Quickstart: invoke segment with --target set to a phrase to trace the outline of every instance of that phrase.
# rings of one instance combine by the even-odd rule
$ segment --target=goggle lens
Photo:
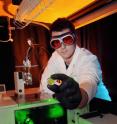
[[[61,45],[61,44],[59,40],[53,40],[51,43],[52,48],[56,49],[62,46]]]
[[[51,41],[50,43],[52,48],[57,49],[61,47],[61,43],[64,43],[66,45],[72,45],[74,43],[74,39],[72,35],[68,35],[61,38],[57,38],[52,40]]]
[[[74,41],[73,37],[69,36],[65,37],[63,39],[64,44],[68,45],[72,45]]]

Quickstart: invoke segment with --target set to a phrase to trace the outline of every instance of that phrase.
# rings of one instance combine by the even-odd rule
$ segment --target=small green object
[[[48,78],[48,84],[50,85],[54,85],[55,84],[55,80],[51,79],[53,78]]]
[[[51,85],[56,85],[60,86],[62,84],[62,80],[58,79],[55,79],[55,80],[51,78],[48,78],[48,84]]]

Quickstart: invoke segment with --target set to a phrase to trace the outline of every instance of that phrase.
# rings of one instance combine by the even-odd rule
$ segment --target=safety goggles
[[[68,32],[66,33],[61,35],[53,38],[51,39],[50,44],[52,48],[56,49],[60,48],[62,44],[66,45],[67,46],[72,45],[74,42],[74,38],[72,34],[73,33]]]

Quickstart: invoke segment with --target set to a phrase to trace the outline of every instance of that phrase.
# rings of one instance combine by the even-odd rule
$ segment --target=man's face
[[[69,29],[65,29],[61,31],[59,32],[60,31],[56,31],[52,32],[51,46],[54,45],[55,49],[62,58],[66,61],[67,59],[71,59],[74,53],[76,46],[75,39],[73,35],[70,31]]]

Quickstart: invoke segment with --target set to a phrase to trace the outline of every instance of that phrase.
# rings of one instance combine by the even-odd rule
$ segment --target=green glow
[[[25,124],[34,124],[34,122],[29,118],[27,118],[25,122]]]
[[[49,106],[47,113],[47,117],[50,118],[58,118],[64,115],[64,111],[62,107],[61,106],[56,104],[56,105]]]
[[[43,102],[46,103],[51,103],[49,104],[53,103],[51,104],[58,103],[58,100],[53,98],[48,98],[50,99],[41,100],[42,104]]]
[[[30,111],[28,110],[17,110],[15,113],[16,122],[19,124],[25,124],[23,123],[28,124],[34,124],[32,120],[29,118],[28,117],[29,113],[30,115]]]

